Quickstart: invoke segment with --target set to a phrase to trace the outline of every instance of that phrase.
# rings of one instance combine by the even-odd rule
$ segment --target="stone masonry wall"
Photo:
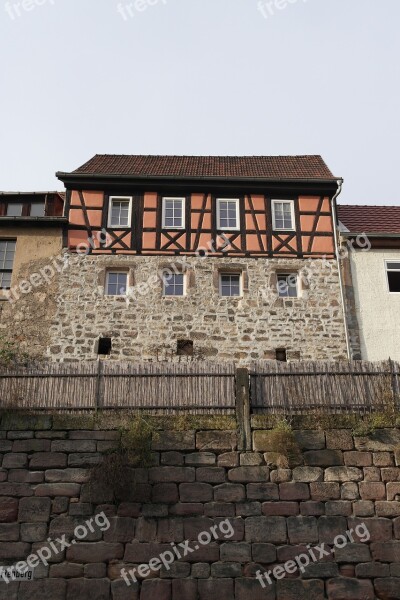
[[[103,533],[97,530],[51,559],[49,565],[36,567],[34,581],[0,583],[0,600],[167,600],[342,600],[395,600],[400,598],[400,433],[398,429],[378,429],[368,437],[354,437],[350,430],[294,431],[302,451],[302,464],[291,469],[273,467],[270,461],[271,437],[267,430],[253,430],[254,451],[245,453],[237,451],[236,430],[219,431],[213,430],[163,431],[153,440],[154,466],[130,471],[137,483],[131,485],[123,502],[114,503],[112,486],[88,484],[90,467],[102,461],[103,454],[115,446],[120,435],[117,429],[85,429],[88,424],[72,424],[63,416],[18,417],[4,415],[2,419],[0,442],[2,461],[0,489],[0,564],[7,565],[23,560],[43,546],[49,538],[54,539],[63,535],[70,541],[75,527],[104,510],[112,526]],[[263,589],[255,577],[257,571],[270,570],[306,551],[306,545],[332,544],[334,538],[364,522],[372,536],[366,544],[356,540],[306,569],[302,576],[296,571]],[[216,540],[174,563],[169,571],[163,569],[127,587],[119,570],[137,567],[187,539],[194,544],[200,534],[228,518],[233,528],[233,536]]]
[[[275,359],[275,349],[287,349],[288,360],[336,360],[347,358],[343,317],[340,298],[337,262],[332,260],[254,259],[179,257],[79,256],[70,254],[66,269],[60,274],[57,298],[58,309],[50,329],[52,342],[47,349],[47,356],[55,361],[92,359],[96,358],[97,341],[100,336],[112,338],[112,359],[138,360],[175,360],[178,340],[193,340],[195,358],[201,359],[247,363],[258,359]],[[106,269],[124,269],[129,271],[130,285],[141,291],[132,299],[104,296]],[[166,298],[162,296],[162,286],[157,274],[173,264],[187,271],[187,293],[185,297]],[[283,299],[278,297],[276,290],[276,272],[300,272],[303,276],[300,298]],[[218,276],[220,271],[243,272],[243,298],[220,298],[218,286]]]

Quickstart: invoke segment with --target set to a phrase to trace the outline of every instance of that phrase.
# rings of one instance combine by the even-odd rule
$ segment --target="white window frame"
[[[165,293],[165,281],[164,277],[166,273],[167,274],[168,270],[166,269],[165,268],[162,274],[162,294],[164,298],[182,298],[186,296],[187,290],[187,280],[186,273],[172,273],[173,276],[178,275],[184,276],[183,277],[183,294],[181,295],[170,295]]]
[[[2,242],[6,244],[5,254],[5,258],[7,254],[7,245],[11,243],[15,244],[13,253],[13,257],[12,268],[10,269],[2,268],[1,271],[2,275],[4,273],[10,274],[10,286],[11,287],[7,288],[2,287],[2,283],[1,281],[0,289],[1,291],[9,293],[9,291],[12,287],[12,281],[13,275],[15,268],[15,259],[17,247],[17,239],[0,239],[0,242]]]
[[[107,270],[106,274],[105,289],[104,295],[110,298],[123,298],[127,296],[128,295],[129,285],[129,272],[124,270],[112,269],[108,270]],[[126,276],[126,289],[125,294],[116,294],[116,295],[108,293],[109,281],[109,276],[112,274],[125,274]]]
[[[385,266],[385,272],[387,289],[388,293],[396,295],[400,294],[400,292],[394,292],[390,290],[389,283],[388,272],[400,272],[400,269],[388,269],[388,263],[394,263],[392,262],[400,263],[400,257],[398,260],[394,258],[392,259],[386,259],[384,260]]]
[[[217,198],[217,230],[224,231],[240,231],[240,219],[239,202],[240,202],[239,198]],[[221,221],[220,214],[220,202],[235,202],[236,208],[236,217],[237,227],[222,227],[220,221]]]
[[[114,229],[126,229],[131,227],[132,203],[132,196],[110,196],[109,200],[108,215],[108,227]],[[112,207],[113,201],[129,201],[129,205],[128,224],[126,225],[112,225]]]
[[[297,272],[289,272],[285,271],[287,272],[279,272],[276,274],[277,280],[277,289],[278,297],[284,299],[290,300],[301,297],[300,296],[300,280],[299,273]],[[279,290],[279,278],[280,276],[284,276],[288,278],[293,276],[296,277],[296,295],[294,296],[284,296],[280,295]]]
[[[162,228],[169,230],[181,230],[185,229],[185,221],[186,197],[162,197]],[[175,201],[178,200],[181,202],[182,218],[182,226],[166,226],[166,201],[171,200]]]
[[[224,299],[233,298],[239,298],[243,297],[243,273],[239,272],[220,271],[219,274],[219,293],[220,297]],[[222,293],[222,277],[224,276],[234,276],[239,277],[239,295],[237,296],[223,296]]]
[[[292,200],[278,199],[274,199],[271,201],[272,213],[272,225],[274,231],[295,231],[295,222],[294,201]],[[275,206],[278,202],[280,204],[285,203],[290,204],[291,209],[291,213],[292,227],[290,228],[281,228],[276,226],[276,221]]]

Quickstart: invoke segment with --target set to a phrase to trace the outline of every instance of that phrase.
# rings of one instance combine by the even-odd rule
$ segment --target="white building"
[[[353,358],[374,361],[392,359],[400,362],[400,206],[342,206],[338,206],[338,214],[343,252],[342,269],[348,316],[347,321],[351,347],[353,352]]]

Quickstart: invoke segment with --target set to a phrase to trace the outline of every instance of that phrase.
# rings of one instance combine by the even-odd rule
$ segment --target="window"
[[[109,223],[108,222],[109,227],[130,227],[131,217],[130,219],[131,209],[131,205],[132,197],[111,197],[110,200]]]
[[[279,296],[285,298],[290,298],[298,296],[298,279],[297,274],[277,274],[277,288]]]
[[[293,201],[285,201],[273,200],[272,203],[273,229],[278,230],[294,230],[294,205]]]
[[[176,228],[180,229],[184,228],[185,212],[185,198],[163,198],[163,228]]]
[[[221,230],[239,230],[239,199],[217,199],[217,228]]]
[[[21,203],[9,203],[7,207],[7,216],[18,217],[22,216],[23,204]]]
[[[237,297],[241,296],[241,274],[220,274],[220,295],[224,297]]]
[[[103,337],[98,340],[97,354],[100,356],[108,356],[111,354],[112,346],[112,342],[111,338],[107,337]]]
[[[127,272],[107,272],[106,289],[106,295],[113,296],[122,296],[126,295],[127,289]]]
[[[165,272],[163,275],[163,296],[184,296],[185,292],[185,285],[184,274],[173,274],[169,272]]]
[[[33,217],[44,217],[45,215],[45,206],[44,202],[35,202],[31,204],[30,209],[30,216]]]
[[[2,240],[4,241],[0,241],[0,288],[6,289],[10,289],[11,285],[12,272],[16,245],[16,241]]]
[[[388,284],[389,292],[394,293],[400,293],[400,262],[386,261],[386,265]]]

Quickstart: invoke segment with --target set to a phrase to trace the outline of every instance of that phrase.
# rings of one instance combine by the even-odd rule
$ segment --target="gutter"
[[[348,360],[352,360],[352,353],[350,345],[349,335],[347,321],[347,315],[345,298],[341,266],[340,265],[340,252],[338,236],[338,225],[337,208],[336,201],[342,190],[343,182],[343,178],[337,181],[338,188],[336,193],[332,198],[332,210],[334,230],[335,250],[337,258],[338,265],[339,279],[340,293],[341,297],[343,314],[344,318],[344,324],[346,344]]]

